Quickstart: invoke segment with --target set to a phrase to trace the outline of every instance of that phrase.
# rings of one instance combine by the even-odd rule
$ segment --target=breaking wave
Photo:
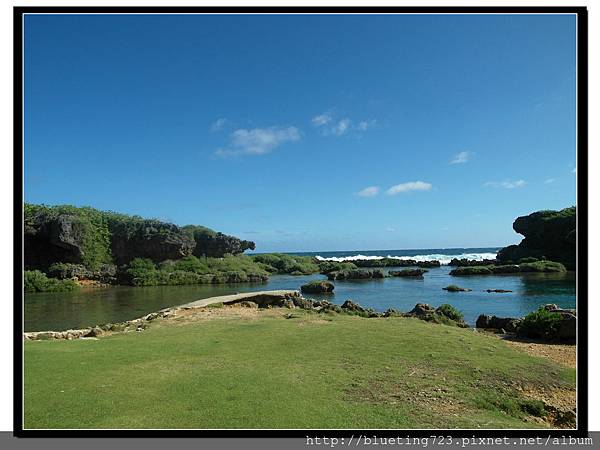
[[[487,252],[485,253],[470,253],[454,254],[450,255],[446,254],[429,254],[410,256],[394,256],[390,255],[384,256],[371,256],[359,254],[350,256],[330,257],[325,258],[317,254],[315,258],[321,261],[331,261],[340,262],[362,260],[377,260],[385,258],[403,260],[427,261],[438,260],[443,265],[448,265],[453,258],[462,259],[479,260],[492,259],[496,259],[496,253]]]

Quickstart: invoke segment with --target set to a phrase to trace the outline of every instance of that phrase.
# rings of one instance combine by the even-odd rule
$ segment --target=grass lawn
[[[342,314],[322,315],[309,311],[294,310],[290,319],[281,311],[268,310],[255,313],[254,317],[229,316],[192,322],[153,324],[147,331],[116,334],[95,340],[25,341],[25,428],[456,428],[524,428],[545,426],[527,416],[533,404],[521,394],[523,388],[534,387],[539,390],[575,389],[575,370],[515,350],[496,338],[472,331],[405,318],[364,318]]]

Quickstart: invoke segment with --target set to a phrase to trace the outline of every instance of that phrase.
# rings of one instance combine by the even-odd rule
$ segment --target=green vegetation
[[[116,219],[120,216],[127,217],[129,221],[137,218],[110,212],[105,212],[89,207],[76,207],[69,205],[47,206],[24,203],[24,222],[25,230],[32,229],[43,223],[47,223],[63,215],[73,216],[72,234],[81,243],[82,263],[90,269],[94,270],[99,268],[101,264],[112,263],[112,256],[110,246],[110,239],[109,222]]]
[[[358,268],[354,263],[350,262],[325,261],[318,261],[319,271],[322,274],[328,274],[335,271],[339,271],[354,270]]]
[[[462,313],[450,304],[443,304],[436,309],[436,313],[444,316],[451,320],[458,322],[464,322],[464,317]]]
[[[206,284],[214,284],[267,281],[268,273],[250,257],[246,255],[237,255],[220,258],[215,258],[188,256],[176,261],[165,261],[157,265],[152,260],[145,258],[136,258],[129,263],[121,275],[122,281],[135,286]]]
[[[69,279],[61,280],[54,278],[48,278],[43,272],[36,270],[32,271],[24,271],[24,288],[25,292],[64,292],[71,291],[78,288],[80,286],[74,281]]]
[[[510,274],[538,272],[539,273],[563,273],[567,271],[564,265],[558,262],[540,260],[533,262],[529,262],[518,264],[495,265],[481,266],[470,266],[454,268],[449,274],[455,276],[472,275]]]
[[[271,273],[301,275],[306,275],[320,272],[320,268],[314,257],[306,256],[300,256],[277,253],[272,253],[270,254],[262,254],[252,255],[251,258],[256,262],[261,264],[264,269]]]
[[[232,317],[173,325],[154,323],[142,333],[121,333],[95,340],[25,341],[24,392],[25,428],[524,428],[549,426],[527,418],[531,415],[541,415],[542,405],[525,397],[517,386],[535,386],[536,390],[575,389],[575,370],[515,350],[497,338],[455,327],[443,327],[411,318],[366,319],[346,314],[325,315],[297,309],[287,321],[286,315],[275,310],[264,310],[255,321]]]
[[[529,313],[520,323],[518,330],[518,335],[523,337],[534,338],[539,338],[548,340],[552,340],[558,338],[562,317],[560,313],[548,311],[543,306],[536,311]]]
[[[562,263],[550,261],[538,261],[536,262],[531,262],[520,264],[519,267],[521,272],[547,272],[545,273],[558,272],[556,273],[566,272],[566,268]]]

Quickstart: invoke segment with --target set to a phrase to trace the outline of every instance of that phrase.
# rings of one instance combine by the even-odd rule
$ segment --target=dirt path
[[[515,338],[504,338],[503,340],[510,346],[516,349],[527,353],[533,356],[543,357],[565,366],[573,368],[576,368],[576,345],[556,344],[552,344],[534,341],[518,340]]]

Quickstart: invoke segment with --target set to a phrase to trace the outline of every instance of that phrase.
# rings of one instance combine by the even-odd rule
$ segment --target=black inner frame
[[[291,437],[304,438],[308,436],[347,437],[353,434],[374,435],[381,437],[411,436],[416,437],[450,436],[455,437],[535,437],[541,434],[559,438],[566,435],[584,437],[588,435],[588,151],[588,16],[586,7],[364,7],[212,7],[13,7],[13,66],[14,172],[13,211],[14,225],[13,255],[14,261],[14,296],[13,361],[14,367],[13,404],[14,424],[13,432],[16,437]],[[108,430],[36,430],[23,428],[23,319],[22,315],[23,293],[23,153],[23,19],[25,14],[62,14],[207,14],[332,14],[482,14],[575,14],[577,18],[577,222],[577,333],[577,430],[436,430],[430,429],[414,430],[334,430],[326,429],[270,430],[266,429],[246,430],[227,429],[217,430],[192,429],[188,430]]]

